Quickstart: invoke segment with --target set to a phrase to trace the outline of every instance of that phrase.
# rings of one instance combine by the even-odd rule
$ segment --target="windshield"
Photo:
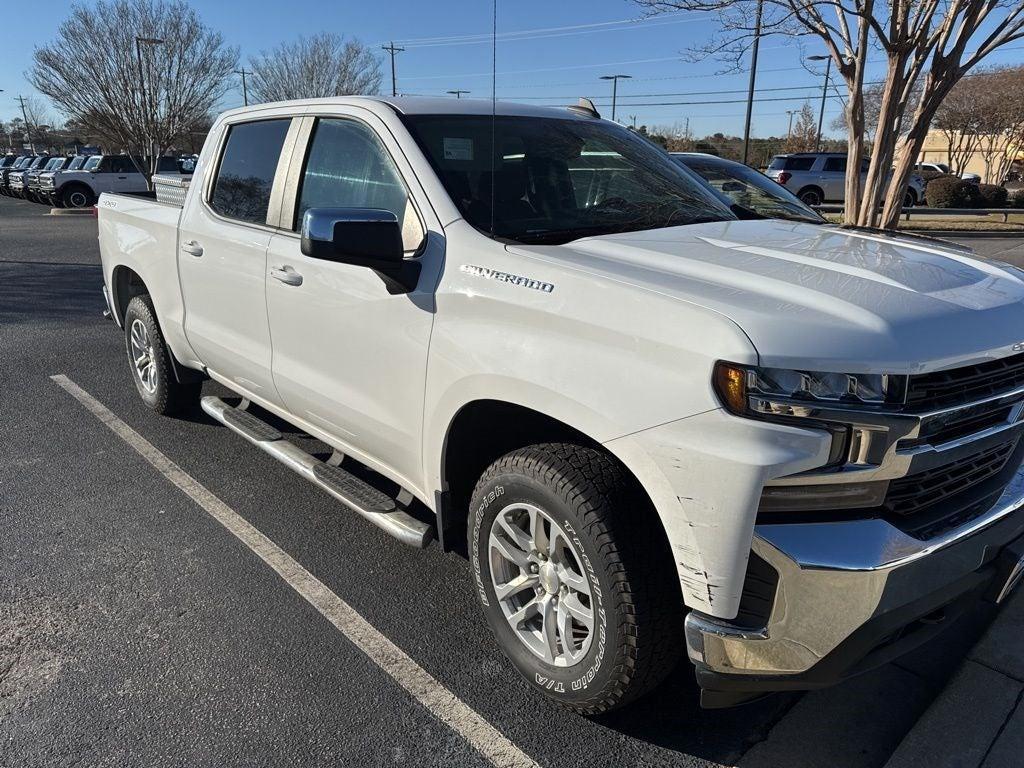
[[[103,156],[93,156],[88,159],[83,166],[83,170],[94,170],[100,163]]]
[[[45,156],[40,156],[33,162],[29,169],[30,170],[34,170],[45,166],[51,159]]]
[[[823,218],[779,184],[757,171],[742,164],[723,159],[699,156],[675,156],[676,160],[693,170],[733,203],[766,218],[779,218],[818,223],[822,222]]]
[[[14,167],[18,169],[25,168],[29,165],[34,161],[34,157],[31,156],[21,157]]]
[[[85,162],[87,158],[84,156],[77,156],[72,159],[66,170],[76,170],[81,168]]]
[[[480,231],[491,233],[493,199],[493,236],[505,240],[523,243],[561,244],[583,237],[737,218],[721,200],[666,158],[661,150],[621,126],[602,121],[528,117],[499,116],[494,120],[492,145],[492,117],[487,115],[411,115],[403,118],[464,218]],[[492,159],[491,146],[498,148]]]
[[[44,170],[53,170],[59,168],[64,162],[64,158],[54,158],[45,165]]]

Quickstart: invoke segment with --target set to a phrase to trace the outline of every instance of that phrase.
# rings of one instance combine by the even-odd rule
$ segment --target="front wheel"
[[[170,352],[166,346],[156,318],[151,299],[147,294],[132,298],[126,310],[124,321],[127,353],[134,383],[145,405],[152,410],[165,415],[176,413],[198,402],[201,392],[201,383],[194,382],[182,383],[177,380],[171,363]]]
[[[503,652],[533,687],[572,710],[593,715],[619,707],[652,689],[676,666],[684,644],[682,638],[683,605],[670,551],[659,522],[647,513],[647,503],[619,465],[599,449],[570,444],[541,444],[513,451],[492,464],[477,484],[471,501],[468,537],[476,587],[487,619]]]
[[[915,206],[917,202],[916,195],[913,190],[909,189],[905,192],[903,203],[903,208],[911,208]]]
[[[93,204],[94,197],[91,191],[84,187],[77,185],[73,185],[63,190],[61,194],[61,201],[64,208],[85,208]]]

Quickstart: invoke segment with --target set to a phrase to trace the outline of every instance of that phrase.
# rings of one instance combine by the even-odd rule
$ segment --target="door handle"
[[[302,276],[290,266],[287,265],[282,267],[271,267],[270,272],[270,276],[287,285],[298,286],[302,284],[303,280]]]
[[[193,240],[187,240],[182,243],[181,250],[196,257],[201,257],[203,254],[203,247]]]

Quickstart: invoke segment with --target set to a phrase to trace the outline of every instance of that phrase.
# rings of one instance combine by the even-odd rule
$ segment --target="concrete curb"
[[[909,768],[937,766],[963,768],[1018,768],[1024,761],[1024,646],[1021,639],[1024,628],[1024,594],[1019,593],[1007,602],[954,676],[904,738],[884,768]]]
[[[48,215],[54,216],[77,215],[93,215],[95,211],[91,208],[72,209],[60,208],[51,208]]]

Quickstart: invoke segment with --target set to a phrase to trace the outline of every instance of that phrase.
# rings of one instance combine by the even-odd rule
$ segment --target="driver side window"
[[[331,207],[383,209],[395,214],[402,228],[403,246],[406,252],[416,251],[423,240],[424,230],[405,186],[388,153],[371,129],[353,120],[322,118],[316,124],[302,177],[294,226],[298,231],[305,211],[311,208]]]

